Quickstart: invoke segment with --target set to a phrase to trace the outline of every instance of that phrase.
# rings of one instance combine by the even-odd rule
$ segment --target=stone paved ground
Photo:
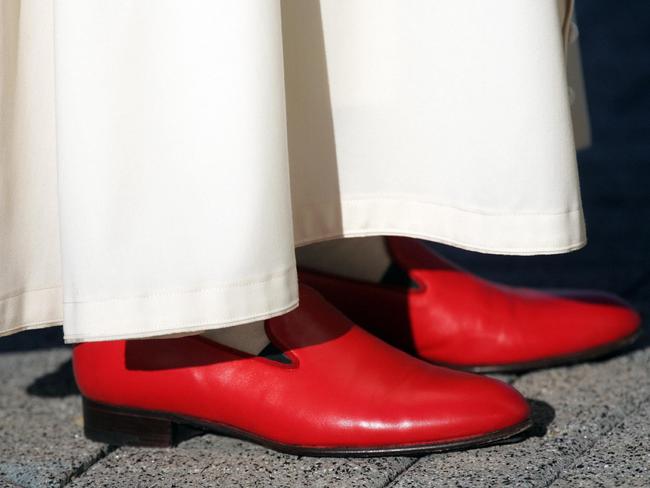
[[[570,488],[577,487],[650,487],[650,341],[647,336],[631,350],[615,357],[570,368],[560,368],[507,378],[534,402],[537,425],[532,436],[520,443],[463,452],[422,457],[363,459],[303,458],[278,454],[244,442],[211,435],[194,438],[173,450],[114,448],[83,439],[79,397],[72,378],[69,349],[63,347],[57,328],[0,339],[0,487],[167,487],[171,486],[268,487],[462,487],[505,486]],[[576,253],[562,256],[527,258],[485,256],[444,248],[444,253],[487,277],[515,284],[556,287],[566,286],[595,287],[620,293],[648,315],[650,311],[650,44],[650,3],[645,0],[629,0],[622,6],[603,0],[589,0],[578,4],[596,143],[593,148],[580,156],[585,207],[589,226],[590,246]]]

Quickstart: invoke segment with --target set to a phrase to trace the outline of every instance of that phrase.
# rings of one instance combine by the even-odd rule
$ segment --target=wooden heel
[[[141,413],[99,403],[83,398],[84,432],[87,438],[99,442],[120,446],[125,445],[155,447],[169,447],[175,444],[175,425],[171,420],[152,416],[148,416],[146,412]]]

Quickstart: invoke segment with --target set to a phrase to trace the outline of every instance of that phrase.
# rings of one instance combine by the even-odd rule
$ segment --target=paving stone
[[[73,475],[91,464],[105,453],[106,447],[86,440],[83,435],[80,399],[77,394],[72,375],[69,348],[58,348],[44,351],[0,354],[0,479],[24,487],[60,487]]]
[[[528,374],[515,381],[514,385],[529,398],[536,400],[536,416],[538,423],[532,436],[520,443],[426,457],[419,460],[397,478],[391,486],[395,488],[419,487],[469,487],[496,486],[543,487],[553,481],[580,456],[597,443],[600,438],[618,426],[628,414],[632,414],[650,399],[650,350],[646,349],[608,360],[569,368],[560,368]],[[551,417],[550,425],[544,426]]]
[[[275,488],[304,487],[316,488],[325,487],[358,488],[381,487],[414,462],[414,458],[400,457],[367,459],[302,457],[280,454],[247,442],[214,435],[206,435],[185,442],[173,449],[121,448],[108,455],[70,484],[73,488],[141,486],[154,487],[203,487],[271,487]]]
[[[623,423],[599,439],[592,449],[575,461],[573,465],[563,471],[559,478],[551,486],[552,488],[609,487],[644,488],[650,486],[650,424],[648,420],[650,416],[650,403],[642,405],[637,412],[624,419]]]
[[[21,488],[20,485],[18,485],[7,480],[1,479],[0,477],[0,488]]]

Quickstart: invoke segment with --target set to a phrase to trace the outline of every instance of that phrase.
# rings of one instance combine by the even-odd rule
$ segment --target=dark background
[[[440,245],[433,246],[463,266],[485,277],[506,283],[542,287],[574,287],[603,289],[618,293],[631,302],[647,316],[650,312],[650,0],[627,0],[621,3],[610,0],[579,0],[576,4],[593,135],[593,146],[579,154],[583,200],[586,215],[589,243],[585,249],[565,255],[529,257],[496,256],[467,252]],[[60,327],[18,334],[0,339],[0,351],[32,349],[62,345]],[[647,334],[637,347],[650,345]]]

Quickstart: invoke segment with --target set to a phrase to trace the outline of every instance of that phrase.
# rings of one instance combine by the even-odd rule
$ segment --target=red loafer
[[[373,284],[302,270],[300,276],[301,281],[313,287],[355,322],[388,342],[429,362],[477,372],[515,372],[591,359],[609,353],[633,342],[640,334],[640,315],[615,296],[606,293],[582,291],[542,291],[498,285],[481,279],[455,266],[436,255],[421,242],[408,238],[387,238],[387,244],[394,263],[404,274],[403,285]]]
[[[384,455],[422,453],[481,445],[507,439],[530,426],[528,403],[519,393],[507,384],[488,378],[431,365],[394,348],[355,325],[308,287],[301,287],[301,306],[297,310],[266,322],[267,332],[273,344],[281,354],[279,358],[251,356],[196,336],[171,339],[98,342],[75,346],[73,358],[75,375],[84,399],[85,434],[91,439],[112,444],[167,446],[173,443],[175,427],[185,425],[247,439],[280,451],[304,455]]]

